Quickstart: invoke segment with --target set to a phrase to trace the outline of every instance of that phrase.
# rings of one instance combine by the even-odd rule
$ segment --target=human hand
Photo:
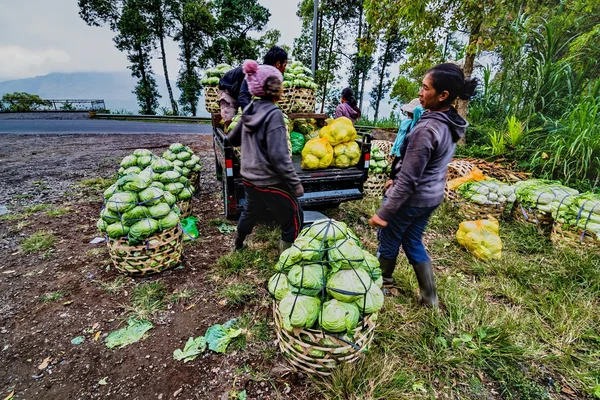
[[[387,222],[382,219],[376,214],[374,214],[369,220],[369,225],[373,227],[383,228],[387,226],[388,224]]]
[[[302,185],[300,183],[298,186],[293,189],[293,195],[297,198],[298,198],[304,195],[304,189]]]
[[[388,180],[387,180],[384,186],[385,191],[386,190],[391,186],[392,186],[393,182],[394,181],[390,179]]]

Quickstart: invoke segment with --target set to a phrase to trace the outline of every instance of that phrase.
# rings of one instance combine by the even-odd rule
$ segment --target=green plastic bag
[[[187,218],[186,218],[181,221],[181,225],[184,232],[184,236],[183,241],[187,241],[194,240],[200,235],[195,224],[199,221],[196,217],[192,216]]]
[[[300,133],[294,131],[290,133],[290,139],[292,147],[292,153],[295,154],[300,154],[305,144],[305,140],[304,136]]]

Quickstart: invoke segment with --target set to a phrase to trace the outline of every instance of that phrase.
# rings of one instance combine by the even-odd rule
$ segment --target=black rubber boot
[[[434,308],[438,308],[438,300],[435,282],[431,262],[429,261],[422,263],[414,264],[413,268],[416,274],[419,285],[421,298],[421,303],[430,306]]]
[[[289,249],[293,244],[293,243],[280,240],[279,243],[279,252],[281,253],[287,249]]]
[[[241,251],[243,250],[248,246],[244,245],[244,243],[245,237],[240,237],[239,234],[236,238],[234,247],[234,251]]]
[[[396,259],[386,259],[379,256],[378,260],[380,264],[380,267],[382,271],[383,285],[385,287],[394,287],[396,283],[392,275],[395,269],[396,263]]]

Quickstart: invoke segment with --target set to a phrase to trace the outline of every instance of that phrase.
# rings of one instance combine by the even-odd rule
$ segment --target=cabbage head
[[[177,153],[177,159],[184,162],[190,160],[192,154],[186,151],[182,151],[182,152]]]
[[[183,184],[178,182],[173,182],[175,183],[169,183],[165,185],[165,189],[168,193],[169,192],[174,195],[178,195],[184,188],[184,186]]]
[[[149,215],[149,211],[147,207],[141,206],[137,206],[123,214],[121,219],[122,223],[126,226],[131,226],[137,222],[148,217]]]
[[[174,171],[167,171],[159,175],[159,181],[165,184],[171,183],[174,182],[178,182],[181,175],[179,172],[172,170]]]
[[[179,168],[180,168],[184,167],[185,163],[182,161],[180,160],[177,160],[173,161],[173,163],[174,167]]]
[[[168,206],[173,206],[177,201],[177,200],[176,196],[171,193],[167,191],[165,191],[163,195],[163,198],[166,203],[170,205]]]
[[[116,183],[106,189],[103,194],[105,199],[109,199],[112,195],[118,191],[118,187]]]
[[[161,182],[157,181],[152,181],[154,182],[150,183],[149,187],[154,187],[158,188],[162,190],[164,190],[165,185]]]
[[[139,174],[142,170],[140,167],[136,166],[132,166],[125,169],[119,174],[122,175],[134,175]]]
[[[333,220],[334,219],[321,219],[314,222],[309,228],[302,231],[301,236],[311,237],[317,241],[325,243],[327,247],[331,247],[338,240],[346,238],[347,227],[345,223]]]
[[[168,215],[171,211],[171,207],[165,202],[161,202],[148,208],[149,213],[152,218],[159,219],[164,217]]]
[[[199,163],[195,165],[193,169],[194,172],[198,172],[202,169],[202,165]]]
[[[130,228],[124,225],[120,222],[116,222],[112,224],[111,224],[106,227],[106,232],[110,239],[118,239],[127,235],[130,229]]]
[[[345,303],[334,299],[324,303],[319,318],[319,324],[324,330],[334,333],[339,333],[353,330],[357,326],[360,314],[358,307],[352,303]]]
[[[325,283],[325,278],[327,274],[327,267],[319,264],[310,264],[304,265],[298,264],[293,266],[287,274],[290,285],[298,289],[304,289],[301,294],[313,295],[317,295],[322,289]]]
[[[153,235],[154,233],[158,231],[159,226],[157,221],[151,218],[146,218],[137,222],[130,227],[129,232],[129,237],[135,240],[139,239],[143,239]]]
[[[134,174],[130,175],[125,175],[118,179],[117,184],[121,189],[125,191],[138,192],[148,187],[151,181],[150,179],[144,179],[143,175]]]
[[[106,230],[108,225],[101,217],[97,222],[97,228],[102,232],[106,232]]]
[[[367,251],[363,249],[364,262],[360,267],[365,270],[371,276],[372,280],[376,280],[381,277],[382,272],[380,268],[380,264],[377,258]]]
[[[347,143],[340,143],[334,147],[334,153],[333,166],[340,168],[345,168],[353,166],[357,164],[360,160],[361,152],[359,147],[355,140]]]
[[[336,271],[340,269],[345,269],[360,268],[364,261],[364,254],[361,248],[351,239],[341,239],[336,241],[332,247],[328,252],[328,260],[333,271]]]
[[[195,190],[193,186],[189,185],[188,187],[184,187],[178,195],[178,200],[183,201],[191,199],[193,194]]]
[[[153,161],[153,156],[140,156],[142,157],[138,157],[137,162],[139,167],[143,169],[151,165]]]
[[[286,273],[295,264],[297,264],[303,261],[316,261],[322,259],[321,243],[318,241],[308,237],[298,237],[292,246],[281,253],[279,260],[282,266],[282,268]]]
[[[120,164],[120,166],[126,169],[130,167],[138,166],[137,165],[137,157],[134,155],[129,155],[125,157],[124,157]]]
[[[314,325],[319,315],[321,303],[319,299],[314,297],[299,295],[288,294],[279,302],[279,308],[283,321],[284,328],[288,331],[293,331],[293,328],[309,328]]]
[[[329,167],[333,159],[333,147],[324,139],[320,138],[316,138],[308,141],[305,145],[301,153],[302,155],[301,167],[305,169],[323,169]]]
[[[341,270],[332,274],[327,281],[327,292],[335,299],[345,302],[352,302],[362,298],[372,284],[372,281],[368,274],[363,269],[357,269],[355,270]]]
[[[138,157],[151,156],[149,157],[153,156],[152,152],[150,150],[144,149],[135,149],[133,153],[134,156]]]
[[[179,219],[178,215],[174,212],[170,211],[165,217],[161,218],[158,220],[159,228],[160,231],[165,231],[173,228],[179,224]]]
[[[290,293],[289,285],[287,276],[282,273],[276,273],[269,279],[268,284],[268,290],[270,294],[274,296],[277,301],[281,301],[284,297]]]
[[[105,207],[101,210],[100,215],[100,217],[109,224],[119,221],[120,221],[120,216],[115,212],[111,211],[106,207]]]
[[[152,170],[156,173],[162,173],[170,170],[173,169],[173,163],[170,161],[163,158],[157,158],[152,162],[151,166]]]
[[[127,191],[125,192],[118,192],[112,195],[106,202],[106,208],[110,211],[119,215],[129,210],[137,205],[138,197],[135,193]]]
[[[151,186],[138,193],[139,201],[145,205],[150,206],[160,203],[163,199],[165,192],[161,189]]]
[[[187,147],[180,143],[174,143],[169,146],[169,151],[171,151],[173,153],[178,153],[184,151],[186,148]]]
[[[188,178],[184,176],[184,172],[185,172],[183,168],[182,168],[180,173],[181,173],[182,176],[180,177],[178,181],[183,184],[185,185],[189,185],[189,180]]]
[[[182,173],[184,177],[186,177],[190,174],[191,170],[190,168],[184,166],[183,168],[182,166]]]
[[[168,150],[163,153],[163,158],[169,161],[173,162],[178,159],[177,158],[176,154],[172,152],[169,150]]]
[[[192,155],[189,161],[184,162],[184,166],[188,168],[193,168],[199,161],[199,157],[195,155]]]
[[[362,297],[355,301],[355,303],[360,311],[364,314],[370,314],[378,312],[383,306],[384,300],[384,296],[382,290],[375,283],[369,289],[364,297]]]

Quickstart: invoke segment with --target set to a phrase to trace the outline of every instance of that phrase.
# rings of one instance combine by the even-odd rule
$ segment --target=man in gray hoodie
[[[244,110],[240,121],[228,136],[232,146],[241,146],[241,173],[245,190],[246,201],[238,223],[235,250],[243,250],[245,237],[251,233],[261,214],[267,209],[282,229],[280,251],[290,247],[298,235],[303,225],[303,214],[297,199],[305,193],[293,165],[288,151],[287,134],[282,112],[275,104],[280,98],[282,87],[282,74],[270,65],[259,65],[253,61],[246,61],[244,68],[250,92],[261,99],[253,102]]]

